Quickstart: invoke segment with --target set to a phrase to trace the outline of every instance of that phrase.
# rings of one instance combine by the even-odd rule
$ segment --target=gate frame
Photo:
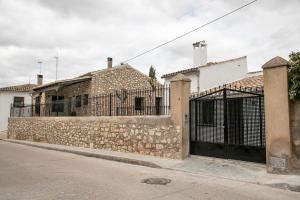
[[[263,133],[263,111],[262,98],[264,98],[264,93],[263,88],[259,87],[260,88],[227,88],[225,84],[223,87],[215,88],[214,90],[210,90],[195,97],[191,97],[189,102],[190,114],[190,150],[190,154],[193,154],[195,149],[197,149],[197,145],[202,145],[206,148],[214,148],[214,145],[218,153],[212,152],[202,153],[202,155],[206,156],[221,157],[219,158],[242,160],[255,162],[266,163],[266,141],[267,140],[263,141],[263,134],[265,134],[265,130]],[[228,98],[228,91],[242,95],[245,94],[253,95],[253,97],[258,98],[259,120],[259,141],[260,146],[253,146],[237,144],[230,144],[228,140]],[[194,114],[195,120],[195,139],[193,144],[192,135],[192,102],[195,101],[196,102],[200,99],[217,93],[223,93],[218,95],[223,102],[223,125],[222,134],[224,138],[223,143],[217,143],[198,140],[198,115],[198,106],[195,102],[195,107],[196,113]],[[250,155],[253,154],[254,156],[249,156],[247,157],[245,152],[249,152]],[[244,96],[240,97],[234,97],[231,99],[244,98]],[[201,154],[199,150],[195,155]],[[194,150],[192,145],[196,145]],[[223,151],[223,153],[219,152]]]

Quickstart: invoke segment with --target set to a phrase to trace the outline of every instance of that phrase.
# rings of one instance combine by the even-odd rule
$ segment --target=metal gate
[[[265,137],[264,100],[263,91],[258,89],[252,90],[248,89],[240,90],[223,88],[215,91],[206,93],[194,98],[190,99],[190,153],[192,154],[230,159],[234,159],[248,161],[266,163]]]

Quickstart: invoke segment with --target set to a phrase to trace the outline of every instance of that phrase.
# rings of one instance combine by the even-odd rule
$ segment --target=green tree
[[[289,95],[292,100],[299,100],[300,98],[300,52],[291,52],[289,55],[290,68],[289,69]]]
[[[149,77],[153,80],[157,80],[156,75],[156,71],[152,65],[151,64],[149,71]]]

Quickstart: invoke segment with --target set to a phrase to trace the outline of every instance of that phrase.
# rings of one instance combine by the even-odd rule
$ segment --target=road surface
[[[48,150],[0,141],[0,200],[27,199],[33,200],[40,199],[62,199],[66,200],[71,199],[78,199],[125,200],[144,199],[142,200],[159,199],[181,200],[190,199],[228,199],[232,200],[251,199],[270,199],[275,200],[296,199],[300,199],[300,193],[254,184],[229,180],[202,175],[163,169],[158,169],[121,163],[60,152]],[[146,178],[166,178],[171,180],[171,183],[164,185],[152,185],[140,182]]]

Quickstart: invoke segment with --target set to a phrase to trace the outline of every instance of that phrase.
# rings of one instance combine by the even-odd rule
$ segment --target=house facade
[[[37,85],[33,84],[26,84],[22,85],[10,86],[8,87],[0,88],[0,132],[8,130],[7,129],[8,118],[10,117],[10,108],[13,107],[24,107],[22,106],[31,104],[31,99],[32,88]],[[14,113],[16,117],[17,116],[22,113]]]
[[[218,62],[207,62],[207,45],[204,40],[193,44],[193,49],[194,63],[192,68],[186,69],[163,75],[161,78],[165,80],[165,83],[169,83],[172,78],[176,75],[180,73],[184,74],[186,76],[191,79],[191,92],[199,92],[228,83],[244,78],[245,78],[248,71],[247,66],[247,57],[245,56],[227,60]]]
[[[115,115],[139,115],[139,114],[155,112],[160,113],[160,107],[162,107],[166,101],[164,94],[163,95],[165,89],[159,82],[151,80],[148,76],[135,69],[127,64],[123,64],[112,67],[112,59],[108,57],[108,65],[106,69],[90,72],[75,78],[62,80],[38,86],[34,88],[33,98],[34,116],[92,116]]]

